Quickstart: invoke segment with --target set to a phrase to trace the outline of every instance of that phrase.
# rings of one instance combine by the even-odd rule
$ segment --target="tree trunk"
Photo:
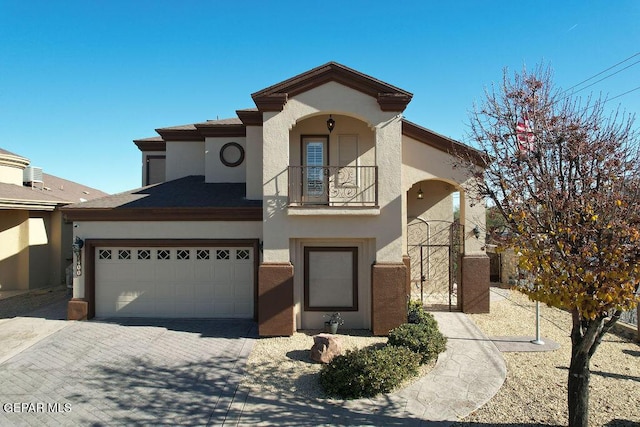
[[[590,376],[589,364],[590,360],[589,352],[574,352],[572,354],[571,363],[569,368],[568,385],[569,427],[588,427],[589,382]]]

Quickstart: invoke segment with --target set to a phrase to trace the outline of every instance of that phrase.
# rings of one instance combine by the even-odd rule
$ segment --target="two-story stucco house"
[[[290,335],[297,329],[321,328],[327,314],[340,311],[346,327],[370,329],[382,335],[406,320],[407,295],[436,284],[435,270],[444,265],[457,268],[455,277],[446,276],[449,302],[454,295],[453,308],[469,312],[489,311],[489,260],[478,236],[484,228],[484,206],[472,203],[463,191],[469,172],[453,166],[453,152],[471,154],[482,163],[476,150],[403,119],[403,113],[413,94],[337,63],[331,62],[251,94],[257,108],[238,110],[235,118],[156,129],[159,136],[134,141],[142,153],[142,188],[70,207],[64,213],[75,223],[74,234],[84,241],[81,274],[74,279],[74,298],[69,304],[69,318],[115,317],[256,318],[261,336]],[[452,193],[460,192],[460,226],[453,228]],[[430,250],[449,244],[449,258],[438,256]],[[416,224],[425,225],[416,241],[409,228]],[[449,236],[442,243],[433,243],[437,234]]]

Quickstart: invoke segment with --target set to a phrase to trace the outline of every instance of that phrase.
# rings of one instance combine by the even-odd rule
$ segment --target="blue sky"
[[[405,113],[406,118],[440,133],[464,141],[469,111],[482,97],[484,88],[501,79],[503,69],[520,70],[524,64],[531,68],[542,61],[554,67],[556,84],[566,89],[640,51],[640,1],[457,1],[333,1],[133,1],[58,1],[0,0],[0,147],[26,157],[49,173],[113,193],[141,186],[141,154],[131,140],[156,135],[155,128],[234,116],[235,109],[255,107],[249,94],[327,62],[336,61],[415,94]],[[640,86],[640,63],[598,83],[580,94],[603,93],[613,97]],[[640,89],[608,103],[634,113],[640,112]],[[639,61],[640,54],[623,65]]]

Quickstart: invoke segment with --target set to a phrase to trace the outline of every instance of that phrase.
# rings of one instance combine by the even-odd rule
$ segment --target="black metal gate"
[[[461,282],[461,256],[463,252],[463,226],[457,221],[442,221],[426,220],[419,217],[408,220],[408,250],[411,261],[411,282],[412,286],[411,299],[418,299],[429,309],[446,309],[450,311],[459,309],[458,287]]]

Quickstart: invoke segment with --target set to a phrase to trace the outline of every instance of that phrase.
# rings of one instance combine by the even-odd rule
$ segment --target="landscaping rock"
[[[310,355],[311,359],[317,362],[328,364],[336,356],[342,354],[342,349],[339,338],[337,336],[329,334],[320,334],[313,336],[314,344],[310,351]]]

